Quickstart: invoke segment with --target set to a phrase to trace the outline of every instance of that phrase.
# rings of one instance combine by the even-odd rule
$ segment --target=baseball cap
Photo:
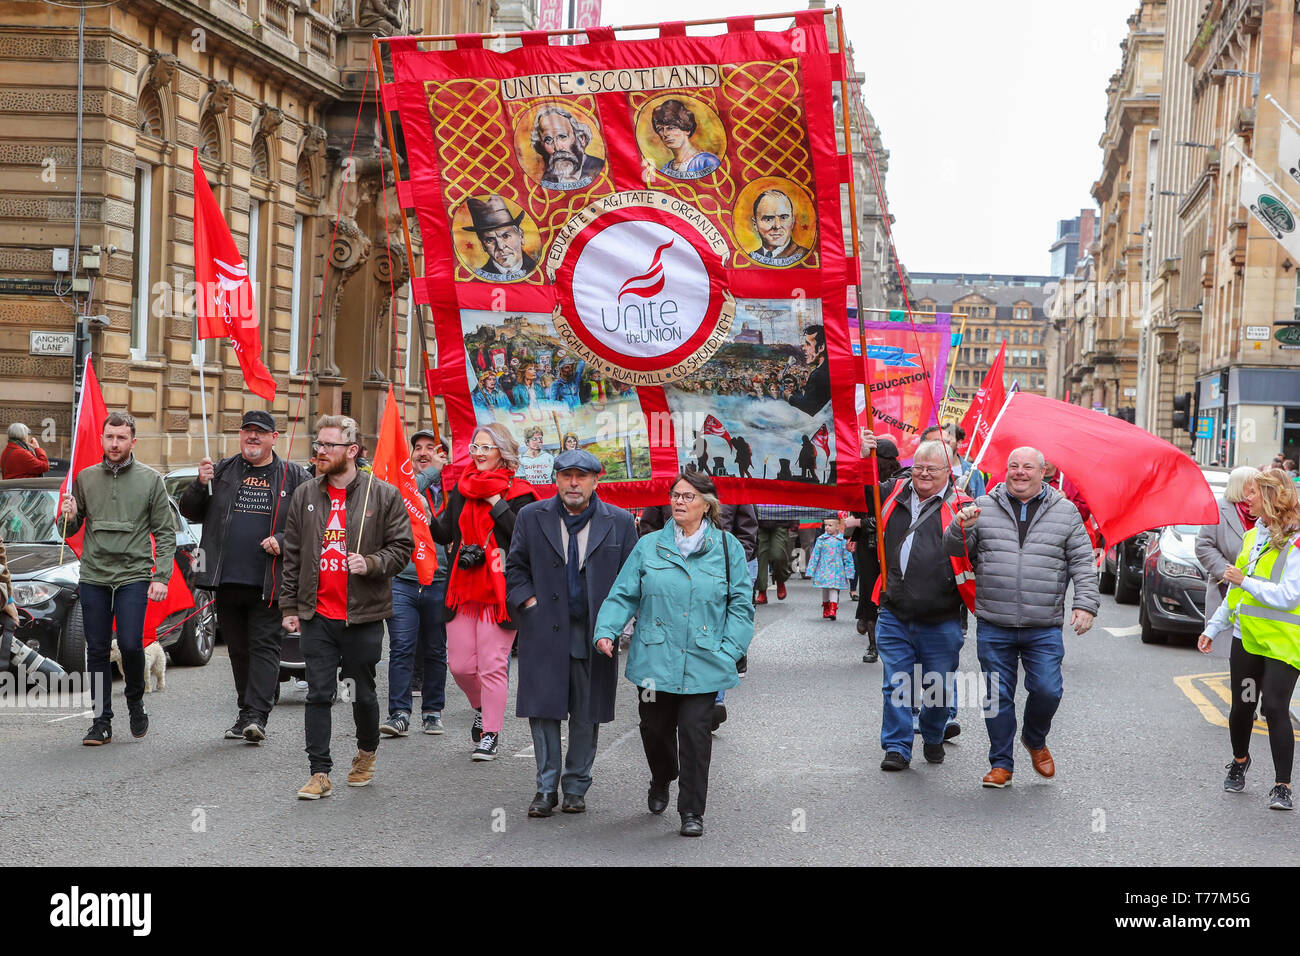
[[[278,432],[273,418],[269,413],[263,410],[249,410],[244,413],[241,424],[241,428],[255,427],[268,432]]]
[[[573,449],[561,453],[554,461],[554,470],[556,474],[565,470],[576,469],[597,474],[603,473],[604,469],[599,460],[590,452],[580,449]]]

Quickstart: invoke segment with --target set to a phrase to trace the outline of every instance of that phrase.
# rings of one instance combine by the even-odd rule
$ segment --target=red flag
[[[174,612],[195,608],[195,601],[174,556],[172,562],[172,570],[168,585],[167,595],[163,601],[148,601],[146,610],[143,633],[143,642],[144,646],[154,643],[158,638],[158,629],[165,619]]]
[[[203,339],[229,337],[250,391],[269,401],[276,395],[275,381],[260,358],[261,350],[259,325],[254,304],[252,283],[242,258],[204,174],[195,147],[193,159],[194,194],[194,247],[197,294],[198,336]]]
[[[963,452],[969,457],[974,458],[987,438],[992,425],[1003,405],[1007,395],[1003,382],[1006,342],[1004,341],[993,363],[986,374],[968,411],[959,424],[964,433],[968,436],[968,443]]]
[[[1015,448],[1029,445],[1039,450],[1077,485],[1107,541],[1116,543],[1144,530],[1175,524],[1217,524],[1218,508],[1211,489],[1195,461],[1173,445],[1132,424],[1092,410],[1020,391],[1009,397],[983,450],[986,458],[1002,464]]]
[[[410,518],[415,544],[412,560],[416,563],[418,579],[422,585],[431,584],[437,567],[436,551],[407,449],[407,441],[401,416],[390,385],[372,462],[372,473],[374,477],[394,485],[399,491]]]
[[[827,425],[823,424],[812,436],[811,441],[823,451],[829,459],[830,452],[829,445],[829,434]]]
[[[60,487],[59,503],[61,507],[64,495],[70,493],[74,479],[83,469],[99,464],[103,459],[102,433],[103,425],[108,413],[91,360],[91,355],[86,356],[81,393],[74,430],[72,459],[69,470]],[[81,557],[84,527],[67,540],[67,545],[77,557]]]
[[[718,435],[722,437],[730,444],[733,440],[719,419],[710,414],[706,416],[701,430],[704,435]]]

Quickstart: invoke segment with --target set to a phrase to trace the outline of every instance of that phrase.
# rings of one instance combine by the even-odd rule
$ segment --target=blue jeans
[[[143,647],[143,628],[148,599],[149,581],[138,581],[113,587],[83,583],[79,589],[86,643],[87,667],[91,679],[92,707],[96,717],[112,721],[111,693],[112,675],[109,659],[114,632],[114,623],[125,676],[125,695],[128,705],[142,701],[145,688],[145,659]]]
[[[950,676],[956,673],[964,637],[959,619],[931,621],[907,621],[897,618],[886,608],[881,607],[876,628],[877,647],[882,663],[882,694],[883,698],[881,744],[886,752],[895,751],[910,761],[913,742],[912,709],[918,707],[922,738],[925,743],[942,743],[943,731],[948,719]]]
[[[1023,661],[1027,694],[1024,716],[1023,739],[1028,747],[1039,749],[1045,746],[1052,720],[1061,700],[1063,689],[1061,666],[1065,654],[1061,627],[1039,627],[1007,628],[981,620],[977,623],[977,655],[988,684],[988,696],[985,702],[986,726],[990,740],[989,760],[992,767],[1013,771],[1012,749],[1017,725],[1015,703],[1019,663]]]
[[[427,586],[396,578],[392,582],[393,614],[388,622],[389,644],[389,690],[388,711],[390,717],[400,713],[410,714],[412,709],[411,685],[417,645],[423,644],[424,664],[422,691],[422,713],[440,715],[445,703],[445,689],[447,665],[447,640],[444,619],[445,582],[436,582]]]

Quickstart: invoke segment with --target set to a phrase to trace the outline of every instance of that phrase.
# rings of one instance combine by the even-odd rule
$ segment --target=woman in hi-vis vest
[[[1213,640],[1230,631],[1233,641],[1230,656],[1232,696],[1229,725],[1233,755],[1223,789],[1242,793],[1251,761],[1248,753],[1257,703],[1267,721],[1276,781],[1269,794],[1270,809],[1293,810],[1291,776],[1295,741],[1288,707],[1300,672],[1300,503],[1294,482],[1280,469],[1268,469],[1246,483],[1244,492],[1256,525],[1245,534],[1235,565],[1224,570],[1223,580],[1231,586],[1224,601],[1207,624],[1197,648],[1209,654]],[[1209,580],[1207,588],[1219,583]]]

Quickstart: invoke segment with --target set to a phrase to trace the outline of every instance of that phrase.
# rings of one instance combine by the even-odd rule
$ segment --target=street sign
[[[74,356],[74,332],[44,331],[33,331],[29,331],[29,354],[47,356]]]
[[[1196,420],[1196,425],[1195,438],[1200,439],[1213,439],[1213,418],[1210,416],[1198,416]]]
[[[1249,341],[1267,341],[1269,337],[1270,328],[1267,326],[1245,326],[1245,338]]]
[[[36,295],[53,296],[58,294],[56,280],[46,279],[0,278],[0,295],[14,294],[19,295]]]
[[[1137,393],[1137,387],[1125,387],[1123,390],[1123,397],[1136,397]]]

